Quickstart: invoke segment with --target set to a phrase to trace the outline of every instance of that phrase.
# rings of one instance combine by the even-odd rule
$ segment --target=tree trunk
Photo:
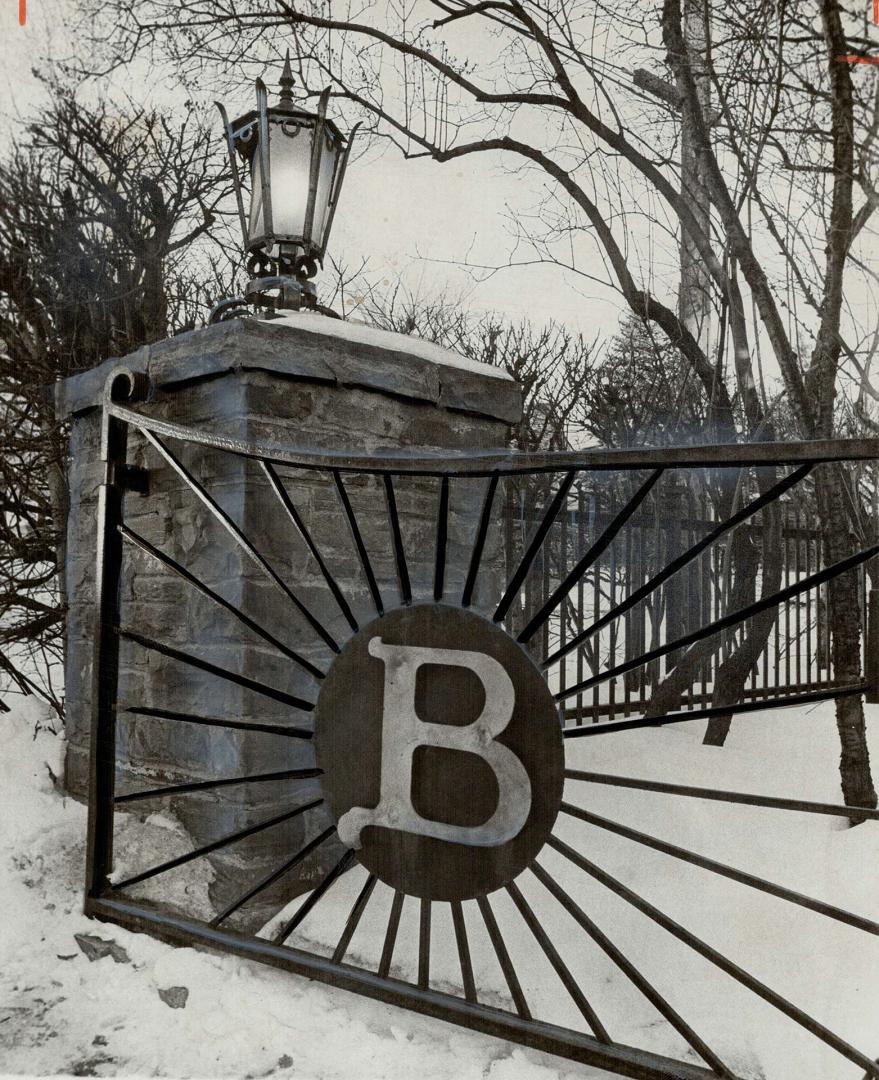
[[[862,677],[861,652],[861,615],[857,570],[851,570],[832,579],[828,586],[829,625],[834,680],[843,684],[859,682]],[[877,794],[872,780],[862,697],[857,694],[836,699],[836,716],[841,748],[839,765],[843,795],[846,805],[876,808]],[[823,539],[827,562],[832,564],[853,553],[855,548],[844,501],[844,490],[837,469],[826,466],[816,475],[816,487]],[[851,823],[856,824],[866,819],[852,814]]]
[[[770,506],[764,513],[764,526],[771,534],[773,539],[764,538],[762,549],[752,541],[746,529],[741,527],[733,533],[730,550],[732,581],[728,610],[740,609],[755,600],[757,578],[762,558],[764,562],[761,595],[767,596],[779,589],[782,567],[778,531],[780,518],[776,506]],[[731,704],[742,700],[745,682],[766,644],[776,616],[775,609],[753,619],[741,643],[733,647],[733,653],[719,664],[714,680],[713,705]],[[717,633],[691,646],[651,696],[645,715],[654,719],[678,709],[684,694],[696,681],[703,664],[713,658],[723,644],[723,633]],[[735,511],[735,485],[731,484],[727,475],[721,473],[719,479],[722,489],[719,510],[721,520],[727,520]],[[730,726],[730,715],[710,720],[704,742],[722,747]],[[776,482],[775,469],[759,469],[758,488],[761,495]]]
[[[754,617],[742,643],[736,651],[722,663],[716,674],[712,701],[714,705],[732,704],[742,699],[746,681],[763,651],[777,616],[777,608],[771,607]],[[747,558],[751,561],[755,581],[762,560],[762,575],[761,596],[768,596],[780,589],[783,565],[781,538],[782,523],[779,505],[775,503],[763,509],[764,521],[762,551],[749,541],[752,551]],[[723,746],[730,729],[732,713],[709,720],[703,741],[704,745]],[[753,597],[740,596],[734,601],[737,607],[752,601]],[[739,573],[748,571],[742,558]]]
[[[162,340],[166,337],[168,330],[168,303],[165,287],[165,277],[162,255],[151,251],[145,256],[142,284],[142,308],[141,312],[143,341],[150,343]]]
[[[711,291],[711,279],[706,263],[689,231],[681,229],[680,262],[679,316],[699,344],[706,356],[710,355]],[[689,114],[684,111],[681,117],[681,187],[699,229],[705,236],[711,236],[710,199],[704,181],[697,151],[697,138]],[[703,117],[707,117],[710,109],[710,80],[706,72],[705,57],[707,41],[706,7],[703,0],[683,0],[683,33],[690,55],[695,85]]]

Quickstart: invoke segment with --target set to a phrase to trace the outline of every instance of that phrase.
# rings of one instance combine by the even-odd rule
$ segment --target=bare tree
[[[203,125],[173,122],[166,116],[132,106],[118,114],[105,102],[85,107],[68,88],[54,86],[55,99],[38,124],[21,130],[17,146],[0,163],[0,429],[4,446],[0,522],[0,685],[41,696],[63,716],[63,694],[58,670],[63,650],[66,431],[55,415],[52,391],[57,380],[193,325],[207,309],[211,272],[231,277],[222,249],[210,240],[223,227],[216,210],[229,188]]]
[[[650,324],[631,314],[624,314],[618,332],[595,360],[592,379],[579,396],[575,413],[576,422],[601,446],[626,447],[698,444],[704,442],[709,406],[704,389],[677,351]]]

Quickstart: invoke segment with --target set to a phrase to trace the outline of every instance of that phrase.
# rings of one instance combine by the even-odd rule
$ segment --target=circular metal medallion
[[[439,604],[419,604],[393,611],[361,629],[345,646],[322,683],[315,713],[315,749],[325,796],[343,843],[355,850],[359,861],[386,884],[405,893],[435,900],[461,900],[488,893],[510,882],[534,859],[551,832],[561,801],[564,776],[563,741],[558,709],[543,677],[523,648],[497,626],[473,612]]]

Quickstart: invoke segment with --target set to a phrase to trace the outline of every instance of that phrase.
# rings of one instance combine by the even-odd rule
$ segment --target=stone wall
[[[59,411],[72,419],[66,577],[69,602],[67,677],[67,788],[78,798],[87,794],[97,489],[100,481],[100,399],[107,373],[117,363],[148,374],[153,393],[138,410],[206,431],[300,447],[365,453],[392,448],[460,450],[504,446],[522,407],[518,386],[501,374],[480,365],[462,369],[445,351],[408,338],[301,314],[270,321],[239,320],[194,331],[68,380],[59,392]],[[125,641],[120,658],[117,791],[310,766],[314,757],[307,741],[128,714],[127,706],[156,707],[247,722],[307,723],[309,718],[290,706]],[[238,545],[186,483],[139,434],[131,433],[128,461],[148,469],[150,493],[125,495],[125,523],[317,667],[327,670],[333,654],[293,604]],[[242,675],[313,702],[318,681],[149,555],[126,544],[120,624]],[[337,643],[342,644],[352,632],[318,565],[274,493],[259,462],[193,444],[169,441],[168,445]],[[168,808],[200,845],[319,795],[319,780],[260,782],[130,805],[141,813]],[[361,626],[376,614],[331,473],[279,469],[283,484]],[[321,808],[211,855],[215,879],[210,896],[219,909],[327,825]],[[438,479],[400,477],[396,494],[414,599],[432,596]],[[398,606],[399,596],[383,483],[377,476],[348,474],[343,478],[387,609]],[[460,596],[485,481],[456,482],[450,507],[447,577],[448,596]],[[240,924],[258,925],[282,898],[310,886],[332,850],[248,906]],[[504,567],[497,536],[486,550],[475,608],[488,607],[499,594]]]

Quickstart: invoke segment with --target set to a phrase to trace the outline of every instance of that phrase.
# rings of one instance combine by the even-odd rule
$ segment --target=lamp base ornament
[[[318,303],[315,285],[310,280],[283,274],[277,274],[252,278],[245,286],[244,295],[221,300],[212,308],[207,321],[208,325],[236,318],[277,318],[280,311],[310,311],[337,319],[343,318],[337,312]]]

